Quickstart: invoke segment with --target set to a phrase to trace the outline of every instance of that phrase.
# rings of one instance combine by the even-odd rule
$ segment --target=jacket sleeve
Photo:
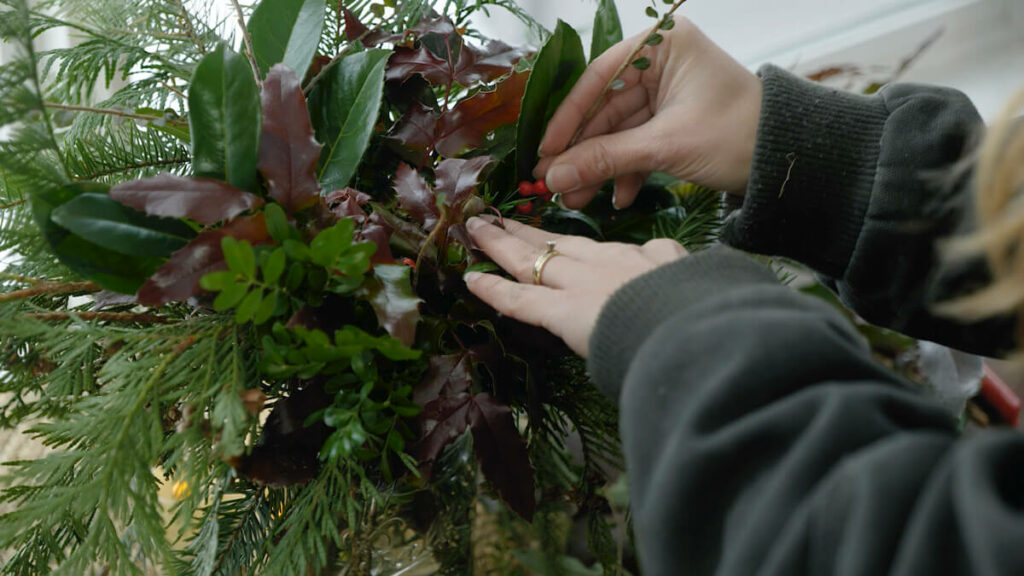
[[[1024,574],[1024,437],[1018,432],[987,431],[961,439],[948,413],[873,361],[865,343],[839,314],[817,300],[778,285],[772,273],[746,256],[719,246],[639,277],[616,293],[602,312],[590,344],[589,370],[599,386],[620,402],[622,432],[641,565],[647,575],[715,574],[723,576]]]
[[[771,65],[760,70],[763,86],[762,110],[749,185],[741,208],[731,214],[722,233],[724,242],[745,250],[791,258],[813,268],[850,308],[872,323],[975,353],[996,356],[1015,349],[1015,323],[1009,316],[968,324],[936,316],[931,305],[968,293],[989,283],[988,271],[983,260],[956,264],[944,262],[938,254],[937,241],[972,230],[974,222],[971,153],[985,128],[972,103],[961,93],[947,88],[895,83],[868,97],[815,85]]]

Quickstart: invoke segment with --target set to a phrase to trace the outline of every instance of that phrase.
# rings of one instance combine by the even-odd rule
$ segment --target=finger
[[[648,241],[642,247],[644,254],[653,261],[659,264],[663,264],[674,261],[687,255],[687,251],[678,241],[668,238],[660,238]]]
[[[641,112],[646,112],[648,118],[650,117],[649,106],[649,92],[643,85],[636,85],[620,93],[615,93],[600,110],[587,124],[579,137],[579,141],[610,132],[617,131],[617,127],[626,120]]]
[[[629,173],[658,171],[658,158],[662,153],[658,137],[648,123],[639,127],[620,132],[598,136],[583,141],[563,153],[550,164],[545,175],[546,184],[551,191],[558,193],[566,193],[593,187],[600,187],[604,181]]]
[[[620,132],[639,127],[649,121],[653,116],[647,107],[638,111],[628,118],[622,121],[610,131],[616,132]],[[547,171],[550,167],[557,159],[557,157],[546,157],[539,160],[537,165],[533,171],[533,177],[538,180],[546,178]],[[580,138],[583,140],[600,134],[585,135]]]
[[[547,242],[556,241],[558,251],[571,257],[576,258],[593,249],[598,243],[588,238],[577,236],[557,234],[536,228],[511,219],[503,219],[500,227],[510,234],[521,239],[540,251],[546,249]],[[492,216],[481,216],[488,224],[496,225],[496,218]],[[467,227],[476,225],[468,220]]]
[[[467,224],[467,228],[477,246],[482,250],[497,264],[515,277],[519,282],[533,284],[534,267],[540,257],[547,249],[546,245],[542,248],[531,244],[481,219],[471,219]],[[563,253],[551,258],[543,268],[543,281],[546,286],[560,288],[587,276],[587,270],[576,260]]]
[[[593,104],[602,94],[621,64],[630,53],[638,40],[638,36],[614,45],[591,63],[561,104],[552,118],[542,139],[539,151],[541,156],[555,155],[564,151],[575,134]],[[624,90],[637,83],[640,76],[639,71],[631,68],[620,78],[625,82]]]
[[[621,176],[615,179],[614,191],[612,201],[613,207],[620,210],[629,206],[634,202],[640,191],[644,182],[646,179],[643,174],[635,173]]]
[[[513,282],[495,275],[475,272],[466,274],[465,280],[468,290],[503,315],[507,316],[528,324],[547,328],[552,318],[562,305],[560,294],[556,290],[543,286],[532,286]]]
[[[591,187],[572,192],[564,193],[560,196],[560,200],[563,206],[571,210],[579,210],[586,206],[597,194],[602,187]]]

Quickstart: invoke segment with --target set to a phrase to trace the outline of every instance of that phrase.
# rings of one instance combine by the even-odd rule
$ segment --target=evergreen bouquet
[[[416,574],[619,573],[637,569],[630,557],[628,509],[618,477],[621,467],[615,406],[588,382],[583,363],[550,334],[500,317],[469,294],[461,279],[466,270],[494,269],[474,251],[464,220],[487,211],[553,230],[633,243],[669,236],[695,247],[712,240],[719,211],[717,193],[656,176],[636,207],[614,212],[606,195],[584,212],[565,210],[528,179],[545,124],[587,64],[580,36],[563,22],[549,33],[510,0],[387,1],[263,0],[218,22],[207,5],[177,1],[0,0],[0,37],[21,51],[0,70],[0,248],[7,262],[0,276],[0,425],[24,424],[53,451],[36,460],[13,463],[6,474],[0,547],[8,551],[3,574]],[[495,8],[511,12],[533,31],[543,46],[536,52],[481,37],[470,19]],[[622,37],[613,2],[603,0],[597,8],[591,58]],[[54,27],[74,30],[72,47],[36,52],[32,40]],[[666,15],[649,8],[659,27],[670,27],[673,4]],[[173,486],[174,503],[159,501],[162,486]],[[640,48],[626,65],[646,66]]]

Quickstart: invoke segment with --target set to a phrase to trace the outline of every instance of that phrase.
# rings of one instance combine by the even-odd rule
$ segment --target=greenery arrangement
[[[589,383],[582,362],[549,334],[500,317],[469,294],[460,278],[469,269],[494,269],[476,253],[462,223],[485,210],[554,230],[630,243],[669,236],[696,248],[713,240],[719,213],[719,194],[656,176],[633,208],[615,212],[606,194],[584,212],[567,211],[527,182],[546,123],[587,64],[580,36],[563,22],[549,33],[510,0],[386,1],[264,0],[222,22],[211,19],[209,6],[177,0],[0,0],[0,38],[21,49],[0,72],[0,250],[9,262],[0,275],[0,426],[33,422],[31,432],[54,450],[39,460],[15,463],[7,473],[0,547],[9,551],[3,574],[618,574],[639,571],[632,556],[615,406]],[[538,52],[483,38],[470,19],[493,8],[510,11],[537,35],[543,46]],[[590,58],[623,36],[613,1],[600,0]],[[71,47],[37,53],[32,40],[53,28],[71,28],[79,40]],[[176,502],[168,509],[157,497],[163,485],[173,485]],[[664,13],[648,9],[663,29],[680,3]],[[626,65],[645,66],[639,51]],[[656,30],[644,45],[659,44]]]

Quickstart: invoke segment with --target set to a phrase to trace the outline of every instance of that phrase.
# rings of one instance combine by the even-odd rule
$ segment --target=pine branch
[[[25,314],[24,317],[43,321],[56,322],[71,320],[75,320],[122,323],[153,324],[167,324],[173,321],[168,318],[152,314],[100,312],[72,312],[31,313]]]
[[[207,51],[197,35],[190,15],[181,0],[173,0],[181,12],[181,16],[186,28],[188,35],[198,50],[200,54],[205,55]]]
[[[99,286],[90,282],[62,283],[44,282],[34,281],[34,285],[32,288],[0,294],[0,303],[30,298],[42,295],[65,295],[86,292],[96,292],[102,290]]]

